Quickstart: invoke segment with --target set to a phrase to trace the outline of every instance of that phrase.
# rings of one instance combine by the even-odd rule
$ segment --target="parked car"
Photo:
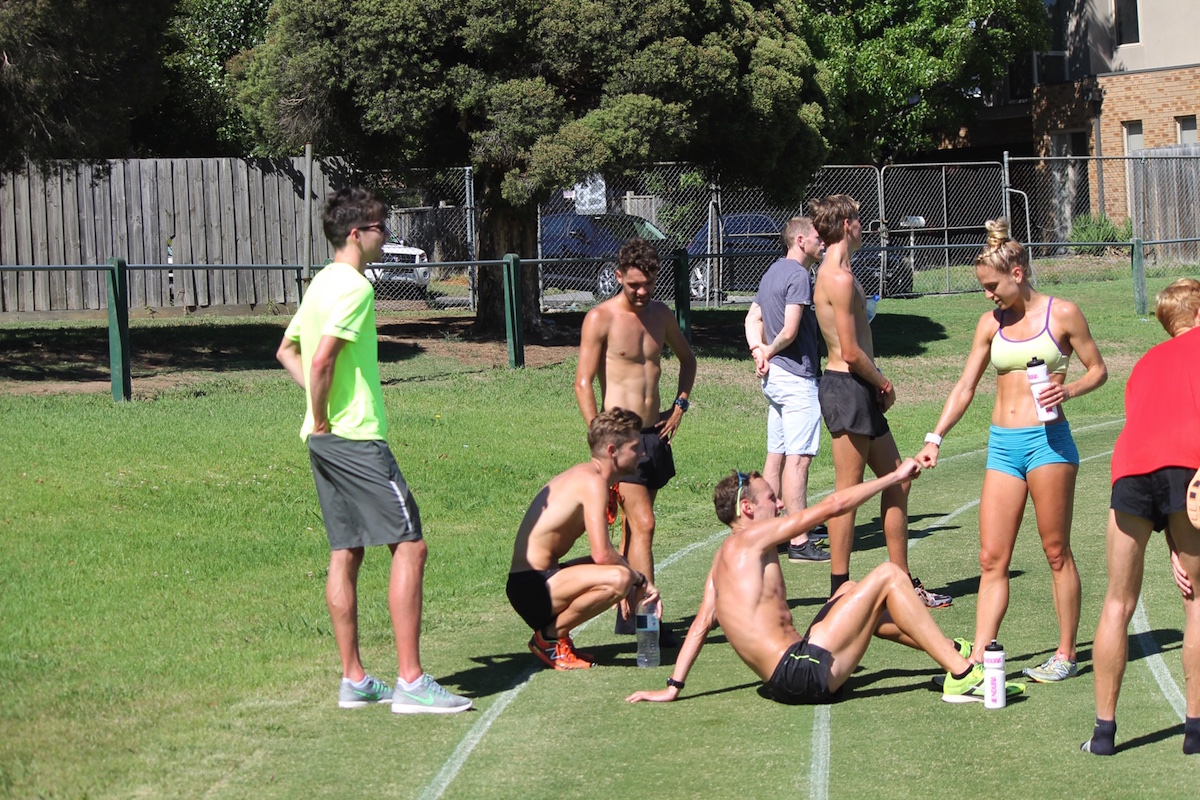
[[[618,288],[615,257],[622,244],[631,238],[640,237],[663,248],[670,238],[651,222],[639,216],[613,213],[599,214],[578,214],[571,212],[545,214],[541,219],[540,258],[549,259],[571,258],[610,259],[596,264],[543,264],[542,269],[542,286],[570,290],[591,291],[597,299],[613,296]]]
[[[426,251],[420,248],[409,246],[402,239],[395,242],[384,243],[381,261],[368,264],[363,274],[375,285],[377,299],[426,299],[431,276],[429,266],[424,266],[428,261]]]
[[[780,236],[782,225],[767,214],[755,213],[733,213],[721,216],[718,235],[711,235],[709,223],[705,223],[693,238],[687,248],[691,259],[691,293],[694,300],[719,294],[726,296],[731,293],[754,295],[766,269],[784,252]],[[913,271],[911,262],[902,248],[882,248],[866,246],[851,257],[852,271],[868,296],[879,294],[888,297],[911,293],[913,289]],[[880,292],[880,275],[886,251],[886,291]]]
[[[720,216],[718,228],[713,232],[708,221],[698,230],[687,247],[689,255],[691,295],[693,299],[702,299],[718,293],[725,295],[732,293],[755,293],[766,269],[783,254],[780,223],[770,216],[762,213],[731,213]]]

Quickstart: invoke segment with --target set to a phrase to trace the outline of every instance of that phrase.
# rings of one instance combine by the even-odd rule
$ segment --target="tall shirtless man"
[[[606,516],[610,486],[636,469],[643,452],[639,433],[643,424],[639,415],[616,407],[594,416],[587,429],[591,459],[552,478],[540,491],[526,513],[517,533],[506,592],[512,606],[534,631],[528,647],[544,663],[556,670],[590,669],[592,656],[575,650],[569,633],[573,628],[619,603],[625,604],[632,591],[641,589],[649,601],[657,604],[658,592],[645,574],[632,570],[609,542]],[[560,560],[585,533],[592,555],[560,564]]]
[[[763,680],[772,699],[787,704],[821,704],[833,701],[860,661],[873,635],[923,650],[946,671],[942,699],[952,703],[982,701],[983,666],[969,661],[970,642],[945,638],[924,604],[912,592],[906,572],[890,562],[879,565],[859,583],[846,582],[817,614],[803,637],[795,628],[775,547],[832,515],[851,510],[881,490],[915,479],[921,469],[911,458],[884,477],[840,489],[813,506],[782,518],[777,516],[782,504],[761,474],[733,473],[719,482],[713,494],[717,518],[732,530],[716,553],[706,583],[702,601],[665,689],[635,692],[626,700],[668,702],[677,698],[710,630],[718,623],[735,652]],[[1022,692],[1021,684],[1009,684],[1009,694]]]
[[[617,295],[593,308],[583,320],[580,350],[574,389],[586,425],[599,413],[593,385],[598,376],[602,409],[621,408],[632,410],[641,417],[644,456],[635,473],[622,479],[619,488],[624,519],[620,550],[633,569],[653,580],[654,568],[652,546],[655,527],[654,502],[658,491],[676,474],[670,444],[681,422],[696,375],[696,359],[669,306],[652,298],[659,267],[659,257],[654,245],[635,237],[620,248],[616,273],[621,288]],[[662,412],[660,395],[661,357],[664,344],[669,345],[679,362],[678,386],[672,404]],[[616,632],[634,634],[632,619],[618,613]],[[670,643],[664,627],[664,645]]]
[[[820,408],[831,437],[837,491],[862,482],[866,465],[879,477],[895,470],[902,462],[884,414],[897,399],[893,384],[874,363],[872,334],[867,317],[865,293],[852,272],[850,258],[862,245],[862,227],[857,200],[843,194],[808,201],[813,222],[827,249],[814,286],[814,310],[829,355],[818,393]],[[951,596],[928,592],[919,580],[911,577],[907,561],[908,525],[907,507],[909,483],[901,482],[884,489],[881,495],[881,516],[889,560],[909,573],[917,594],[929,608],[950,606]],[[831,562],[831,595],[848,579],[855,524],[854,507],[828,521]]]

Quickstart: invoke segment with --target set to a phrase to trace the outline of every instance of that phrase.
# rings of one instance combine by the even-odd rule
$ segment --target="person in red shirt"
[[[1152,348],[1136,363],[1125,389],[1125,425],[1117,440],[1112,457],[1112,492],[1107,528],[1108,588],[1094,641],[1096,720],[1092,736],[1081,749],[1101,756],[1115,753],[1115,711],[1127,658],[1127,631],[1141,591],[1146,548],[1153,531],[1165,530],[1176,579],[1183,593],[1185,624],[1182,654],[1187,685],[1183,753],[1200,753],[1200,604],[1192,587],[1200,578],[1200,531],[1189,517],[1186,497],[1200,469],[1200,324],[1200,281],[1184,278],[1173,283],[1157,295],[1156,316],[1172,338]]]

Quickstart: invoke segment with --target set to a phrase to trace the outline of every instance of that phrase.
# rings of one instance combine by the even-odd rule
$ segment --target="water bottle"
[[[643,601],[638,605],[636,616],[637,662],[638,667],[658,667],[660,663],[659,636],[659,620],[655,612],[654,604]]]
[[[1035,357],[1027,363],[1027,375],[1032,393],[1034,397],[1039,421],[1046,422],[1057,420],[1059,416],[1058,408],[1045,409],[1037,400],[1041,392],[1050,381],[1047,367],[1040,358]]]
[[[877,313],[877,304],[880,299],[880,295],[877,293],[866,299],[866,310],[867,320],[870,325]]]
[[[1002,646],[994,639],[985,647],[983,660],[984,670],[984,702],[985,708],[994,709],[1004,708],[1006,704],[1006,678],[1005,653]]]

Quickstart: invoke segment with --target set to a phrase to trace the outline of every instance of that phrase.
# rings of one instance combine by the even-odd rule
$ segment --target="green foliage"
[[[481,193],[482,203],[527,207],[550,190],[596,172],[659,160],[690,160],[789,197],[825,156],[823,96],[817,82],[817,65],[799,31],[799,17],[790,6],[742,2],[686,5],[672,0],[548,0],[544,2],[361,0],[357,2],[279,0],[266,41],[236,68],[239,104],[269,151],[293,150],[309,140],[325,151],[350,152],[369,162],[431,166],[472,162],[497,190]]]
[[[1047,39],[1046,14],[1042,0],[796,0],[808,27],[805,35],[821,65],[822,88],[832,101],[826,110],[831,124],[827,130],[835,159],[846,161],[874,161],[934,148],[941,135],[956,132],[959,126],[973,118],[980,95],[1000,85],[1010,64],[1033,50],[1044,49]]]
[[[166,26],[163,62],[165,86],[164,98],[146,117],[139,129],[139,143],[144,151],[174,156],[244,155],[252,149],[251,129],[235,106],[233,93],[226,79],[226,63],[261,42],[265,36],[270,0],[178,0],[174,15]]]
[[[1073,243],[1100,243],[1107,242],[1127,244],[1132,237],[1132,220],[1128,218],[1120,226],[1103,214],[1093,215],[1089,213],[1075,217],[1067,240]],[[1097,256],[1103,255],[1112,248],[1098,246],[1077,246],[1072,249],[1077,254]]]
[[[157,43],[174,4],[171,0],[75,0],[68,2],[46,2],[42,0],[8,0],[0,5],[0,167],[6,171],[21,166],[26,159],[85,158],[97,159],[128,156],[135,137],[133,119],[151,107],[159,98],[162,65]]]

